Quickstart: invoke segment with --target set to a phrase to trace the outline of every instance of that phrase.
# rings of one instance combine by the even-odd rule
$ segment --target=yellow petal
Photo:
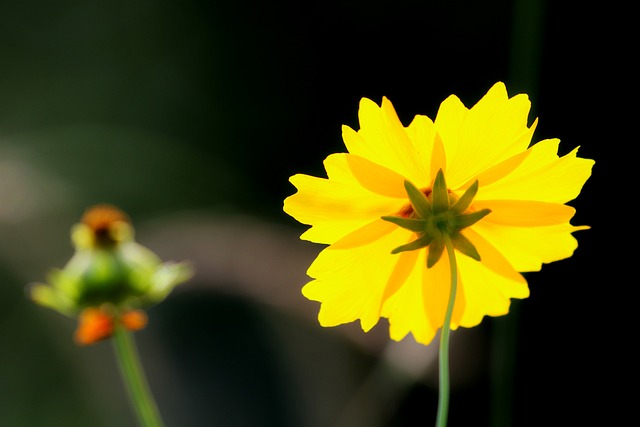
[[[419,254],[410,274],[403,285],[385,301],[381,312],[383,317],[389,318],[391,338],[398,341],[404,338],[407,334],[411,333],[416,341],[426,345],[432,341],[438,329],[442,327],[450,296],[451,280],[448,257],[445,251],[439,262],[431,268],[426,269],[426,262],[427,250],[409,252]],[[457,292],[451,327],[455,329],[465,310],[466,303],[464,294]]]
[[[434,140],[432,153],[431,154],[431,161],[430,168],[431,176],[434,181],[440,169],[445,175],[447,171],[446,154],[442,140],[439,134],[436,133]],[[433,181],[428,184],[433,186]]]
[[[551,225],[564,223],[568,223],[575,213],[575,209],[573,207],[557,203],[542,202],[525,200],[483,200],[474,202],[472,206],[475,210],[490,209],[491,213],[482,220],[497,224],[501,224],[521,227]]]
[[[380,107],[369,99],[363,98],[360,103],[359,114],[360,128],[358,132],[354,132],[351,128],[343,125],[343,140],[349,152],[365,158],[388,169],[395,171],[413,182],[424,180],[425,173],[424,165],[413,143],[399,119],[391,103],[387,98],[383,99]]]
[[[454,159],[458,154],[461,149],[462,135],[463,127],[469,113],[469,111],[457,96],[451,95],[441,103],[435,120],[436,130],[440,137],[445,140],[444,146],[448,160]],[[446,182],[451,185],[449,177]]]
[[[512,282],[520,284],[520,288],[511,290],[508,295],[515,298],[524,298],[528,296],[528,291],[524,277],[516,270],[507,257],[488,241],[475,231],[475,227],[463,229],[463,234],[469,239],[476,248],[481,258],[481,264],[492,272],[505,278]]]
[[[509,98],[504,84],[500,82],[494,85],[481,100],[469,110],[455,97],[448,98],[440,107],[435,122],[437,131],[441,135],[447,155],[447,182],[454,187],[467,181],[485,169],[526,149],[529,144],[533,130],[526,126],[531,103],[526,95],[522,94]]]
[[[383,237],[385,235],[397,230],[397,226],[381,219],[377,219],[363,226],[343,237],[331,245],[332,249],[349,249],[368,244]]]
[[[561,224],[548,226],[530,227],[516,227],[497,224],[487,221],[480,221],[472,226],[466,235],[470,235],[471,231],[475,232],[497,249],[517,271],[523,272],[540,270],[542,263],[548,263],[570,257],[578,246],[577,241],[571,233],[589,227],[579,227],[568,224]]]
[[[406,129],[407,134],[413,143],[416,151],[417,159],[420,163],[420,167],[425,173],[422,181],[418,179],[411,182],[419,188],[430,186],[439,168],[445,168],[444,153],[440,140],[440,145],[437,152],[434,160],[434,142],[437,138],[435,126],[433,122],[429,117],[422,115],[416,115],[412,121]],[[435,172],[432,171],[435,165]],[[441,153],[441,157],[437,155]]]
[[[429,317],[432,324],[439,328],[443,326],[447,307],[449,303],[451,287],[451,272],[448,252],[445,250],[440,259],[433,267],[425,270],[425,306]],[[451,328],[456,329],[466,306],[465,295],[457,290],[455,303],[451,321]]]
[[[477,179],[481,186],[486,186],[499,180],[509,174],[520,165],[529,154],[529,151],[524,151],[498,163],[484,170],[467,182],[462,185],[449,185],[449,188],[455,191],[463,191],[471,185]]]
[[[404,186],[405,178],[399,174],[382,166],[376,164],[366,159],[355,155],[344,154],[342,155],[331,156],[332,165],[326,163],[327,170],[330,178],[332,179],[336,176],[339,169],[342,174],[340,180],[346,181],[350,179],[354,179],[365,188],[382,196],[407,200],[407,195]]]
[[[459,292],[464,295],[466,303],[464,311],[458,322],[462,327],[472,327],[478,325],[485,316],[500,316],[508,313],[511,298],[526,298],[529,294],[527,284],[524,278],[519,275],[514,278],[505,277],[486,267],[485,260],[478,262],[466,256],[457,256],[459,272]]]
[[[577,197],[585,182],[590,176],[594,161],[577,157],[577,148],[568,154],[560,158],[557,155],[559,140],[555,139],[539,141],[529,149],[530,153],[512,172],[501,179],[487,185],[481,184],[475,201],[491,199],[503,199],[536,200],[546,202],[565,203]]]
[[[411,233],[396,227],[390,232],[371,242],[347,249],[337,249],[331,246],[323,250],[309,268],[307,274],[315,279],[303,287],[303,295],[309,299],[322,302],[318,318],[322,326],[333,326],[361,319],[362,330],[368,331],[378,322],[380,315],[380,308],[388,288],[394,288],[407,276],[412,263],[406,261],[412,254],[391,255],[391,250],[409,240]]]
[[[427,311],[425,297],[426,250],[402,252],[401,255],[406,254],[413,257],[410,272],[402,285],[385,301],[380,315],[389,319],[389,330],[391,339],[398,341],[402,340],[405,336],[411,333],[416,341],[426,345],[432,341],[437,331],[438,326],[432,324]]]
[[[384,215],[392,214],[399,211],[407,203],[399,199],[388,198],[372,192],[363,187],[352,175],[349,180],[346,174],[340,180],[320,178],[299,174],[291,177],[290,181],[299,191],[284,201],[284,211],[302,223],[313,226],[300,237],[318,243],[330,244],[359,228]],[[331,164],[335,160],[340,161],[340,156],[331,156],[326,161]]]

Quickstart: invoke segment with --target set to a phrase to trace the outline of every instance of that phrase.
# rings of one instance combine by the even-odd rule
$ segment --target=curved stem
[[[449,362],[448,358],[449,350],[450,326],[456,296],[457,284],[457,265],[452,241],[450,237],[447,233],[443,233],[444,238],[450,264],[451,276],[451,286],[448,305],[446,312],[443,326],[441,330],[439,354],[439,397],[437,414],[436,427],[445,427],[447,423],[449,400]]]
[[[120,371],[132,404],[140,423],[144,427],[162,427],[164,426],[154,400],[150,392],[139,358],[136,346],[131,333],[120,325],[116,325],[113,337],[114,348]]]

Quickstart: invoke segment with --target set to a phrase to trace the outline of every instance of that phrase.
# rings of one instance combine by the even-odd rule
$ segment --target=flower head
[[[538,120],[528,127],[530,101],[524,93],[509,98],[504,84],[497,82],[473,108],[467,108],[454,94],[443,101],[434,120],[418,114],[406,128],[400,121],[390,101],[384,97],[380,106],[365,98],[360,101],[358,132],[343,125],[343,139],[348,152],[329,155],[324,162],[327,179],[298,174],[289,178],[298,191],[284,201],[284,210],[303,224],[312,225],[300,238],[329,246],[320,253],[307,272],[313,280],[305,285],[302,291],[307,298],[321,303],[319,321],[322,326],[333,326],[358,320],[367,332],[383,317],[388,318],[391,339],[401,340],[410,332],[419,343],[429,344],[443,323],[451,283],[448,259],[442,236],[444,232],[453,240],[459,272],[459,284],[451,324],[451,328],[476,326],[486,316],[499,316],[508,313],[511,298],[525,298],[530,294],[527,283],[521,272],[539,271],[543,264],[570,257],[578,245],[572,233],[590,227],[570,225],[575,209],[565,204],[577,196],[591,173],[594,161],[577,157],[577,148],[561,158],[557,155],[559,139],[548,139],[529,146]]]
[[[52,270],[48,276],[48,284],[37,283],[30,286],[30,296],[35,302],[71,317],[78,317],[79,325],[75,337],[79,344],[89,344],[111,336],[116,321],[132,331],[146,326],[146,315],[140,309],[159,302],[165,298],[175,286],[189,279],[192,274],[191,267],[185,263],[162,263],[157,255],[134,240],[134,230],[127,215],[113,205],[101,204],[87,209],[80,222],[72,227],[71,236],[75,252],[64,268]]]

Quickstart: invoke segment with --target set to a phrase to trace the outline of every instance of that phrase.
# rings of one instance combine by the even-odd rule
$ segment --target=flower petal
[[[508,295],[512,298],[526,298],[529,294],[525,279],[513,266],[503,253],[502,253],[473,229],[465,229],[464,234],[472,243],[476,248],[481,256],[481,262],[484,267],[514,283],[518,284],[518,288],[511,289]]]
[[[519,94],[509,99],[504,83],[498,82],[468,111],[457,97],[451,96],[441,104],[435,122],[437,130],[441,136],[446,149],[448,165],[447,172],[447,181],[454,187],[469,180],[480,172],[496,163],[525,150],[529,144],[533,130],[527,126],[530,104],[527,94]]]
[[[395,225],[381,219],[381,218],[373,221],[361,227],[345,236],[332,244],[330,245],[334,249],[349,249],[368,244],[398,229]]]
[[[517,227],[494,223],[487,221],[479,221],[466,234],[476,246],[484,263],[486,262],[484,253],[469,233],[475,232],[494,247],[497,251],[503,255],[514,269],[521,272],[534,271],[539,271],[543,263],[548,263],[570,257],[578,246],[577,241],[570,233],[588,228],[583,226],[573,226],[567,223],[555,225],[534,227]]]
[[[575,208],[563,204],[524,200],[482,200],[474,203],[473,207],[478,210],[485,209],[490,209],[491,213],[482,220],[498,224],[524,227],[531,226],[541,226],[568,223],[575,213]]]
[[[437,139],[439,140],[434,123],[429,117],[422,115],[416,115],[409,125],[405,129],[415,148],[417,158],[415,159],[420,163],[420,168],[425,174],[422,181],[413,182],[420,187],[425,187],[430,186],[438,169],[444,169],[446,165],[441,141],[439,141],[440,145],[437,149],[434,149],[434,144]]]
[[[529,154],[530,152],[527,150],[500,162],[486,169],[473,178],[472,181],[480,183],[484,186],[486,186],[501,179],[512,172],[516,168],[520,165]],[[455,190],[460,190],[465,189],[473,183],[470,180],[469,182],[457,187],[449,186]]]
[[[329,178],[341,181],[348,181],[355,178],[363,187],[373,192],[386,197],[406,199],[407,195],[404,189],[404,184],[405,178],[396,172],[374,163],[360,156],[349,154],[333,155],[325,162]]]
[[[410,274],[401,288],[387,299],[381,311],[382,316],[389,319],[391,338],[398,341],[404,338],[407,334],[411,333],[416,341],[426,345],[432,341],[438,329],[442,327],[449,299],[451,280],[448,257],[446,251],[442,256],[439,262],[429,269],[425,268],[427,251],[415,251],[418,255]],[[452,321],[452,328],[456,328],[465,308],[464,294],[457,292]]]
[[[426,270],[424,283],[425,289],[425,305],[431,324],[439,328],[443,326],[445,314],[449,303],[451,286],[451,276],[449,254],[445,249],[440,259],[434,266]],[[451,328],[456,329],[459,323],[459,320],[464,312],[466,305],[465,297],[464,293],[456,290],[456,298],[451,321]],[[460,285],[458,282],[458,290]]]
[[[560,158],[557,155],[559,139],[550,139],[538,142],[529,149],[530,153],[512,172],[501,179],[487,185],[480,181],[480,189],[475,201],[493,199],[534,200],[546,202],[565,203],[576,198],[590,174],[595,161],[577,157],[577,148],[568,154]]]
[[[307,299],[321,302],[319,317],[320,324],[324,326],[333,326],[361,319],[361,325],[364,331],[370,330],[379,320],[381,306],[384,298],[404,282],[410,271],[415,251],[392,256],[391,250],[399,245],[407,242],[414,234],[380,220],[381,223],[393,227],[392,231],[369,243],[347,249],[342,249],[331,246],[324,249],[308,269],[307,274],[314,279],[303,287],[302,292]]]
[[[394,214],[407,204],[405,195],[405,200],[390,198],[375,193],[363,187],[350,170],[344,155],[331,155],[324,161],[331,173],[331,178],[327,179],[298,174],[291,177],[289,181],[297,187],[298,192],[287,198],[284,202],[284,211],[302,223],[313,226],[300,237],[314,242],[330,244],[359,228],[384,215]],[[399,184],[403,190],[402,180]]]
[[[437,331],[438,327],[432,324],[427,311],[425,300],[425,288],[424,284],[426,269],[426,250],[403,252],[400,256],[412,256],[412,261],[410,271],[401,287],[387,298],[381,310],[381,315],[389,319],[390,338],[398,342],[402,339],[411,332],[416,341],[426,345],[432,341]]]
[[[465,309],[459,319],[459,325],[465,327],[472,327],[478,325],[485,315],[500,316],[508,313],[511,298],[526,298],[529,294],[526,280],[520,275],[512,278],[499,274],[487,267],[483,253],[483,262],[479,262],[467,257],[457,257],[460,279],[460,291],[464,296],[466,303]]]
[[[423,185],[422,181],[425,177],[424,162],[419,160],[420,156],[399,119],[390,101],[384,96],[380,107],[372,101],[366,98],[361,99],[358,116],[360,124],[360,129],[357,133],[347,126],[343,126],[343,140],[349,152],[360,156],[399,173],[406,178],[413,181],[417,185]]]

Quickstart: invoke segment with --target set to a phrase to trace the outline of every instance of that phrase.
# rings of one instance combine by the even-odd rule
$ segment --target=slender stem
[[[144,427],[162,427],[164,426],[154,400],[150,392],[139,358],[136,346],[131,333],[118,324],[115,329],[113,337],[114,348],[120,371],[132,404],[140,423]]]
[[[450,325],[456,296],[457,284],[457,265],[453,245],[451,239],[447,233],[443,233],[446,247],[450,264],[451,276],[451,287],[448,305],[446,312],[443,326],[441,330],[439,354],[439,397],[437,414],[436,427],[445,427],[447,423],[449,400],[449,361],[448,357],[449,351]]]

